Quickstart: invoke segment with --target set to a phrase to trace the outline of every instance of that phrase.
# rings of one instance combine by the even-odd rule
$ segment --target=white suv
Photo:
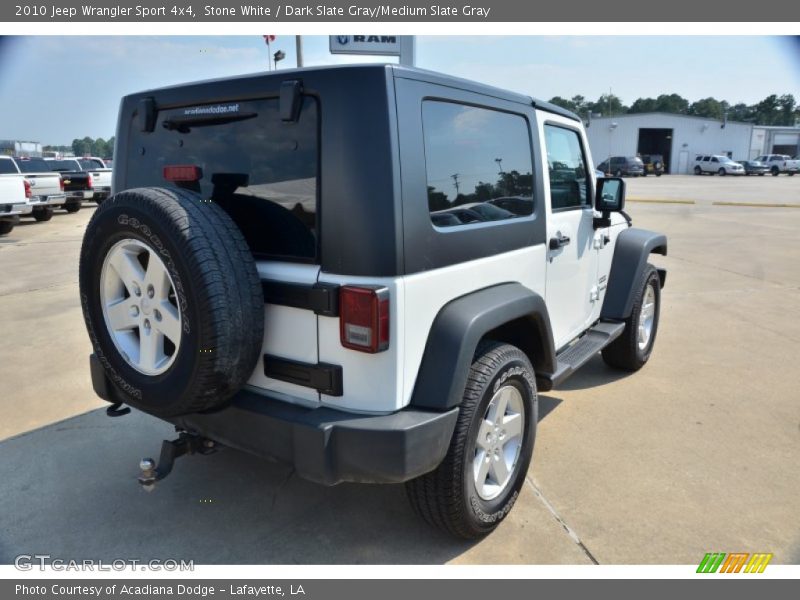
[[[699,155],[695,158],[694,175],[710,174],[712,175],[717,174],[721,176],[728,175],[744,175],[745,171],[744,167],[727,156],[721,155]]]
[[[596,179],[583,124],[577,115],[533,98],[421,70],[386,64],[290,70],[153,90],[125,97],[120,108],[113,195],[97,209],[87,228],[81,252],[80,287],[83,313],[94,351],[90,361],[94,389],[119,416],[127,404],[175,424],[181,436],[163,444],[160,462],[143,459],[140,481],[148,490],[169,472],[177,455],[228,446],[290,462],[301,476],[328,485],[343,482],[406,482],[411,505],[428,522],[467,539],[490,533],[514,506],[531,459],[537,424],[537,392],[553,389],[599,352],[610,366],[633,371],[645,365],[653,351],[666,272],[648,263],[650,253],[667,254],[666,236],[633,227],[623,208],[625,183],[619,178]]]

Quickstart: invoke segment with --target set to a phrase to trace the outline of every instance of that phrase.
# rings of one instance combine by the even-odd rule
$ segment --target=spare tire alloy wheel
[[[105,258],[101,271],[100,292],[104,321],[114,345],[128,365],[146,375],[158,375],[166,371],[173,363],[180,348],[181,336],[181,316],[176,297],[175,285],[164,263],[155,251],[141,241],[134,239],[123,239],[112,246]]]
[[[189,191],[157,188],[142,188],[121,192],[98,205],[86,229],[80,257],[80,292],[84,318],[95,354],[110,383],[111,400],[126,403],[162,418],[223,407],[253,373],[260,355],[264,329],[264,302],[259,278],[251,252],[239,229],[221,207]]]

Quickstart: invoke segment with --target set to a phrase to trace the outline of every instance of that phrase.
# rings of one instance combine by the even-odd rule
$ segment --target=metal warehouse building
[[[779,153],[794,156],[800,153],[800,127],[772,127],[667,113],[639,113],[612,117],[592,118],[587,125],[587,133],[595,166],[610,156],[634,156],[638,154],[662,154],[668,173],[690,173],[695,155],[700,154],[716,154],[727,155],[736,160],[746,160],[767,153]]]

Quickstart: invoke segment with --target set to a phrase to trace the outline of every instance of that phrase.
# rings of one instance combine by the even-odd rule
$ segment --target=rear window
[[[198,193],[205,199],[212,199],[230,214],[241,230],[253,254],[274,258],[310,262],[317,259],[318,222],[317,218],[318,162],[318,109],[316,99],[307,96],[303,100],[298,121],[289,123],[280,120],[278,98],[190,107],[160,111],[154,133],[139,133],[136,122],[132,124],[132,142],[127,164],[126,188],[147,186],[180,187]],[[192,165],[200,168],[200,180],[191,182],[169,182],[164,179],[164,167],[171,165]]]
[[[33,159],[19,160],[16,161],[21,172],[26,173],[39,173],[51,171],[50,163],[39,158],[31,158]]]
[[[45,161],[45,164],[49,165],[49,170],[62,172],[69,171],[81,171],[80,166],[76,160],[54,160],[50,161]]]
[[[87,171],[91,170],[102,169],[106,167],[99,161],[95,159],[79,159],[78,162],[83,170]]]

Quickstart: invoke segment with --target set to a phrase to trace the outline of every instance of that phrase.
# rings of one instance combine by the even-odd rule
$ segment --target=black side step
[[[626,323],[618,322],[600,322],[589,330],[581,337],[557,354],[557,362],[555,374],[541,374],[541,386],[544,392],[561,384],[571,375],[587,362],[596,354],[622,334]]]

